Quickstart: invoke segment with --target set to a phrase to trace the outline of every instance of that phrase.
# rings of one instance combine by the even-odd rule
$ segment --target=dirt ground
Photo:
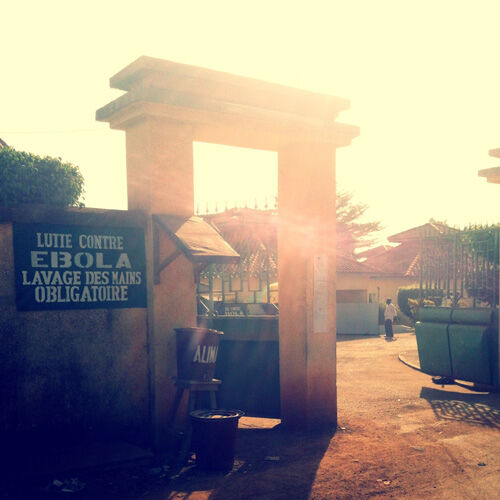
[[[459,385],[438,386],[432,383],[431,378],[403,364],[397,356],[404,351],[408,359],[415,359],[416,343],[414,334],[399,334],[395,342],[386,343],[382,338],[355,337],[338,339],[338,406],[339,422],[336,431],[311,433],[286,431],[280,427],[272,427],[279,422],[243,418],[239,429],[235,465],[231,472],[223,474],[202,473],[192,463],[172,478],[172,471],[147,468],[123,469],[78,477],[85,485],[81,492],[72,494],[71,498],[164,500],[169,499],[339,499],[383,497],[393,498],[488,499],[500,498],[500,393],[481,392]],[[39,489],[40,498],[53,498],[54,492],[44,493]]]

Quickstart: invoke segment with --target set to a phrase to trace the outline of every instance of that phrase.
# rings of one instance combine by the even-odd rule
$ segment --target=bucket
[[[177,373],[178,379],[191,381],[206,382],[210,381],[214,378],[215,366],[219,345],[219,339],[223,333],[213,329],[190,327],[192,328],[176,328],[177,368]]]
[[[224,471],[231,470],[234,464],[235,449],[239,418],[245,414],[239,410],[198,410],[190,413],[192,428],[192,445],[196,455],[196,464],[200,469],[210,471]]]

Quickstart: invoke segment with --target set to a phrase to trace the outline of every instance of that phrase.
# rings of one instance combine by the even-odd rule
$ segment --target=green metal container
[[[453,323],[463,324],[478,325],[489,325],[492,323],[493,309],[464,309],[459,308],[453,310],[451,318]]]
[[[490,329],[485,326],[453,324],[449,326],[449,335],[450,349],[452,364],[453,377],[460,380],[488,384],[492,384],[492,375],[491,371],[489,343]]]
[[[421,370],[425,373],[436,376],[443,376],[453,378],[452,366],[451,362],[448,335],[448,325],[445,323],[436,323],[424,322],[418,321],[415,328]]]
[[[424,307],[418,309],[418,318],[420,322],[451,323],[452,308],[436,307]]]

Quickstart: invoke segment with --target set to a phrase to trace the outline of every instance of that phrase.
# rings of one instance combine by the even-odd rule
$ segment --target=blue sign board
[[[115,228],[49,224],[27,224],[15,223],[13,229],[16,295],[17,310],[91,309],[106,308],[141,308],[147,306],[146,283],[146,266],[144,236],[144,229],[133,227]]]

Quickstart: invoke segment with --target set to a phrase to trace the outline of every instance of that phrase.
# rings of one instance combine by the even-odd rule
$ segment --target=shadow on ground
[[[420,394],[420,397],[427,400],[431,406],[437,418],[441,420],[452,420],[484,425],[496,429],[500,429],[500,394],[496,393],[480,394],[471,394],[455,392],[423,387]]]
[[[337,342],[343,342],[355,340],[368,339],[373,339],[381,336],[378,334],[371,335],[365,334],[337,334]]]
[[[228,473],[205,473],[194,466],[185,469],[171,485],[170,499],[177,495],[183,498],[188,498],[195,492],[211,490],[210,499],[258,498],[293,498],[299,500],[308,498],[320,463],[334,435],[334,431],[317,432],[313,433],[294,432],[278,427],[271,429],[238,429],[238,442],[234,469]]]

